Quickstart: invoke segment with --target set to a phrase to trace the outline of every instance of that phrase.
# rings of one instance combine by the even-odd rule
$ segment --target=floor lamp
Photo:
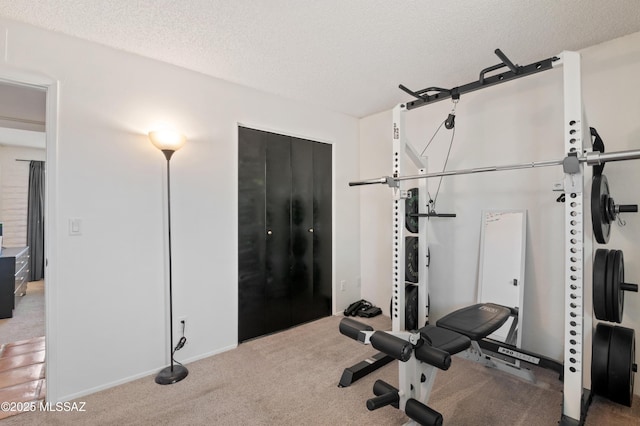
[[[171,226],[170,178],[170,159],[173,154],[185,144],[186,138],[181,134],[175,131],[162,130],[149,132],[149,137],[154,146],[161,150],[165,156],[167,163],[167,207],[168,229],[168,258],[169,280],[169,307],[170,341],[169,351],[170,361],[170,365],[159,372],[155,378],[155,382],[163,385],[176,383],[185,378],[188,374],[187,368],[180,364],[174,361],[173,336],[172,275]]]

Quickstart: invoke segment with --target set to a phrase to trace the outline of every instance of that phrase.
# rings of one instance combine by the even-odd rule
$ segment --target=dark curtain
[[[44,278],[44,218],[45,176],[45,161],[30,161],[29,178],[28,203],[27,236],[27,243],[29,247],[30,261],[30,270],[29,281],[35,281]]]

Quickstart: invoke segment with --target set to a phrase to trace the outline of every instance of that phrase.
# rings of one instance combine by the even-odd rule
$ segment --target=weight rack
[[[561,425],[576,425],[581,423],[586,415],[590,399],[590,391],[585,388],[585,384],[590,386],[589,366],[593,319],[592,314],[589,283],[584,277],[591,275],[591,260],[592,256],[590,215],[584,215],[584,206],[589,204],[585,194],[585,176],[584,163],[593,164],[600,162],[596,157],[578,158],[591,148],[589,127],[583,114],[580,63],[579,53],[565,51],[556,57],[523,67],[514,66],[509,61],[491,68],[498,69],[502,66],[508,66],[510,71],[490,77],[489,84],[482,85],[485,69],[479,81],[443,92],[425,96],[427,90],[412,93],[419,101],[399,104],[393,110],[393,177],[349,183],[355,185],[378,183],[386,183],[393,189],[392,234],[393,247],[392,258],[392,331],[398,332],[404,331],[405,309],[405,200],[409,194],[404,180],[419,179],[420,200],[427,199],[426,177],[442,176],[462,173],[427,174],[427,164],[407,141],[405,134],[404,114],[409,110],[457,95],[469,91],[478,89],[559,66],[563,66],[564,100],[564,133],[562,138],[567,160],[548,162],[539,166],[563,165],[565,202],[564,263],[565,312],[564,319],[564,386]],[[418,322],[428,320],[427,301],[429,292],[427,258],[428,242],[426,217],[421,215],[419,219],[419,309]],[[413,369],[399,362],[399,389],[410,389]],[[419,170],[419,176],[403,176],[405,157],[409,157]],[[473,173],[508,169],[490,167],[469,171]],[[420,203],[419,214],[426,213],[424,203]],[[537,167],[533,163],[513,168]],[[402,410],[407,398],[403,397],[399,403]],[[626,160],[639,153],[629,153]],[[413,395],[417,400],[421,395]]]

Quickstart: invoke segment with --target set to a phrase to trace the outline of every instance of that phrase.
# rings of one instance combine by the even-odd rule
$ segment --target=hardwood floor
[[[46,394],[45,369],[45,337],[39,337],[0,346],[0,402],[20,402],[43,401]],[[17,411],[0,411],[0,420],[19,413]]]

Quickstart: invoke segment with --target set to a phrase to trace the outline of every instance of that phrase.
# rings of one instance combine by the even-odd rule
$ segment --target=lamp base
[[[157,384],[165,385],[172,384],[176,383],[184,379],[188,374],[187,368],[181,365],[174,365],[173,368],[170,366],[163,369],[156,375],[155,380]]]

